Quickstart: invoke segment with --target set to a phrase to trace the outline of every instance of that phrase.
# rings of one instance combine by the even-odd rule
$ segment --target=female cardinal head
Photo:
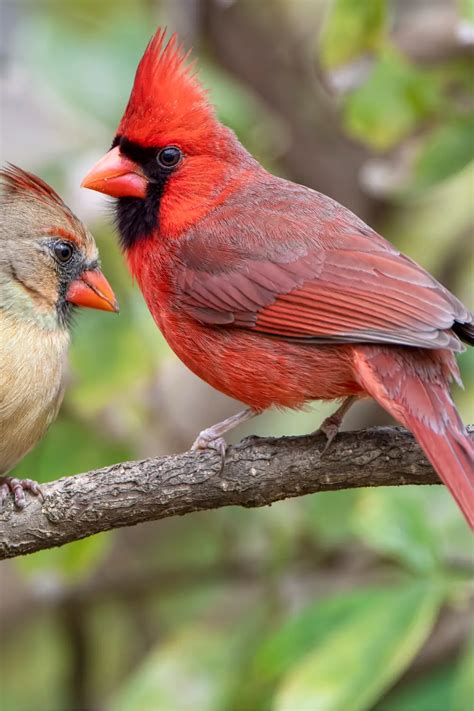
[[[1,194],[0,209],[0,309],[11,317],[30,320],[50,330],[67,327],[73,306],[80,306],[112,311],[118,311],[117,302],[110,286],[99,268],[98,251],[93,237],[83,224],[69,209],[51,187],[37,177],[13,165],[0,171]]]
[[[129,249],[139,239],[160,233],[169,236],[177,235],[213,206],[238,171],[255,163],[230,130],[218,122],[204,90],[194,74],[192,64],[187,64],[189,53],[185,53],[174,35],[164,45],[165,31],[159,29],[148,46],[138,67],[131,95],[110,150],[83,179],[82,186],[119,198],[117,216],[123,245]]]

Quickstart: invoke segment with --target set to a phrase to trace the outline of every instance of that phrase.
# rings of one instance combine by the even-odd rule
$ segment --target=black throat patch
[[[163,192],[164,185],[161,186],[150,183],[147,189],[147,194],[145,198],[129,197],[118,198],[116,204],[116,224],[119,232],[121,245],[124,250],[129,249],[139,240],[148,238],[154,231],[159,229],[159,216],[160,202]]]
[[[116,202],[116,223],[120,236],[120,242],[123,249],[128,250],[139,240],[146,239],[159,229],[159,222],[160,204],[166,184],[172,172],[161,168],[157,162],[156,157],[160,148],[146,148],[121,136],[116,136],[111,148],[120,145],[120,151],[142,168],[149,181],[145,198],[129,197],[118,198]]]

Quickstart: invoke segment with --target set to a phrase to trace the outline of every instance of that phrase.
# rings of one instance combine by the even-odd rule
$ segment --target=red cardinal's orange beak
[[[92,308],[115,312],[119,311],[118,303],[110,285],[101,271],[97,269],[83,272],[80,276],[71,283],[66,294],[66,300],[71,303],[77,306]]]
[[[116,146],[101,158],[86,175],[80,186],[104,193],[113,197],[134,197],[145,198],[148,182],[140,167],[134,162],[120,153],[120,147]]]

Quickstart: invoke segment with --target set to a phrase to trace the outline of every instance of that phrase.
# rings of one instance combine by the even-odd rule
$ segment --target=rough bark
[[[155,459],[119,463],[103,469],[60,479],[43,486],[44,502],[29,495],[26,508],[22,511],[15,510],[12,501],[7,501],[0,515],[0,560],[60,545],[111,529],[187,513],[233,505],[252,507],[268,505],[278,500],[316,492],[363,487],[411,484],[438,484],[439,480],[411,435],[403,429],[391,427],[339,434],[327,452],[323,453],[325,439],[321,435],[275,439],[249,438],[229,449],[224,471],[220,474],[220,460],[216,453],[187,453]],[[474,436],[474,427],[470,427],[470,436]]]

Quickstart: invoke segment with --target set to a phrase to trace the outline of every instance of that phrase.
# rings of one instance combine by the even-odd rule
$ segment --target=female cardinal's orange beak
[[[80,276],[71,283],[66,294],[66,301],[78,306],[86,307],[115,312],[119,312],[119,306],[113,291],[100,269],[84,271]]]
[[[148,182],[140,167],[131,160],[120,153],[120,147],[116,146],[101,158],[86,175],[80,186],[104,193],[113,197],[134,197],[145,198]]]

